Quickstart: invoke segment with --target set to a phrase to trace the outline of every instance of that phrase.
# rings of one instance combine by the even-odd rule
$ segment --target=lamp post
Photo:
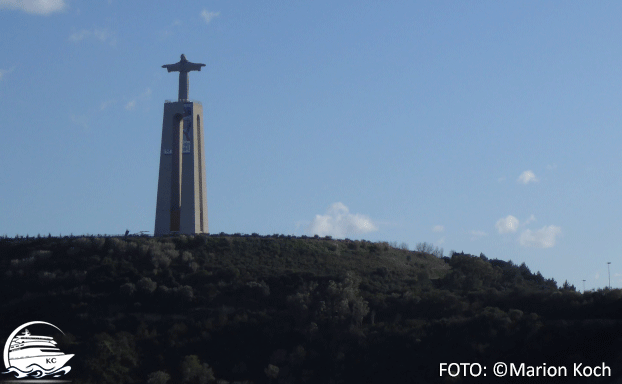
[[[583,279],[582,282],[583,280],[583,289],[584,287],[583,291],[585,294],[585,281],[587,280]]]
[[[610,276],[610,269],[609,264],[610,266],[611,262],[607,262],[608,268],[608,275],[609,285],[609,289],[611,289]]]

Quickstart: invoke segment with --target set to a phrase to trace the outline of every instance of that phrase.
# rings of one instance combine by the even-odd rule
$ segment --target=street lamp
[[[583,291],[585,294],[585,281],[587,280],[583,279],[582,282],[583,280],[583,289],[584,287]]]
[[[610,276],[610,269],[609,264],[610,266],[611,262],[607,262],[608,267],[608,271],[609,285],[609,289],[611,289]]]

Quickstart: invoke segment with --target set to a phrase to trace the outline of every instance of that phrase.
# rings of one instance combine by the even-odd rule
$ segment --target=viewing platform
[[[188,99],[180,99],[178,100],[165,100],[165,104],[169,103],[184,102],[184,103],[188,102],[197,103],[197,104],[202,105],[202,104],[200,101]]]

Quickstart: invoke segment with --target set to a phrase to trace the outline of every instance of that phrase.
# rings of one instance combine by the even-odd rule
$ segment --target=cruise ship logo
[[[66,375],[72,368],[64,365],[75,355],[64,353],[57,347],[53,337],[48,336],[31,334],[27,327],[42,329],[47,329],[53,334],[57,330],[64,334],[59,328],[52,324],[41,321],[34,321],[23,324],[13,331],[7,340],[3,352],[3,360],[7,371],[1,374],[10,376],[12,373],[14,378],[20,379],[25,378],[57,378]]]

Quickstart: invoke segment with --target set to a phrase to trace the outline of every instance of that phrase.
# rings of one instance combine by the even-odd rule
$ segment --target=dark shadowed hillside
[[[559,288],[556,282],[510,262],[462,254],[443,257],[391,247],[388,243],[310,238],[221,235],[158,237],[85,237],[0,239],[0,294],[0,337],[3,343],[17,326],[36,319],[58,325],[66,334],[55,337],[63,351],[75,354],[69,377],[77,383],[414,383],[526,382],[524,377],[495,378],[491,373],[495,362],[524,363],[530,366],[568,366],[568,378],[530,377],[527,382],[607,383],[619,381],[622,373],[622,291],[606,290],[581,294],[567,284]],[[439,375],[440,363],[468,363],[486,365],[486,377]],[[613,371],[611,377],[572,377],[574,362],[589,366],[605,364]]]

